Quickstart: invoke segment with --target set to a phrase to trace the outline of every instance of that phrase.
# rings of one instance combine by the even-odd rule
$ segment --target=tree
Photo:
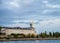
[[[53,33],[49,32],[49,37],[52,37],[52,34]]]
[[[45,37],[47,37],[47,32],[45,30]]]
[[[53,37],[55,37],[55,33],[53,31]]]
[[[0,25],[0,34],[1,32],[2,27]]]
[[[48,37],[47,36],[46,30],[45,33],[41,33],[40,36],[40,37],[44,38]]]
[[[27,36],[27,38],[31,38],[31,34],[29,34],[31,33],[27,34],[26,38]]]
[[[38,34],[37,33],[36,38],[39,38],[41,36]]]
[[[55,37],[59,37],[59,32],[55,32]]]
[[[18,38],[18,35],[16,34],[15,33],[14,38]]]
[[[31,38],[35,38],[37,36],[35,34],[31,34]]]
[[[43,33],[41,32],[40,36],[38,35],[40,37],[42,37]]]
[[[15,34],[13,33],[10,35],[16,38],[25,38],[25,34]]]

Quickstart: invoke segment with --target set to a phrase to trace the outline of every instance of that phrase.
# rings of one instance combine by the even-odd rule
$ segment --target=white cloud
[[[23,27],[21,28],[25,27],[29,27],[31,25],[27,24],[24,24],[17,23],[13,24],[5,25],[7,27]]]
[[[54,29],[52,28],[56,29],[56,27],[60,27],[60,19],[51,19],[49,20],[45,20],[40,22],[40,28],[48,28],[48,27],[52,29]]]
[[[20,0],[14,0],[8,1],[6,0],[6,1],[2,3],[4,8],[7,8],[11,10],[15,9],[20,8],[19,1]]]
[[[41,13],[45,14],[49,12],[49,10],[43,10],[43,12]]]
[[[60,5],[56,5],[50,4],[46,4],[47,7],[52,8],[60,8]]]
[[[46,0],[42,1],[42,3],[47,4],[48,2],[49,1]]]
[[[25,23],[29,23],[34,22],[35,23],[39,21],[36,20],[15,20],[11,22],[18,23],[22,22]]]
[[[56,4],[52,4],[47,0],[45,0],[41,2],[47,7],[50,8],[60,8],[60,5]]]
[[[23,3],[26,5],[30,4],[35,1],[33,0],[23,0]]]
[[[31,4],[31,3],[35,1],[33,0],[10,0],[12,1],[7,1],[3,2],[3,6],[9,9],[20,9],[24,6]]]
[[[48,9],[46,9],[42,11],[42,14],[45,14],[50,13],[55,11],[57,10]]]
[[[16,2],[9,2],[9,7],[17,7],[18,9],[19,5],[17,2]]]

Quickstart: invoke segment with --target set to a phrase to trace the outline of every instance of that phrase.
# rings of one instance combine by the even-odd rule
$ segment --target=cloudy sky
[[[58,31],[59,33],[60,29],[60,0],[0,0],[0,26],[14,26],[12,27],[16,26],[19,27],[17,26],[24,27],[29,27],[29,25],[33,20],[33,22],[35,29],[37,32],[38,33],[46,31],[48,32],[52,31],[50,32],[54,32]]]

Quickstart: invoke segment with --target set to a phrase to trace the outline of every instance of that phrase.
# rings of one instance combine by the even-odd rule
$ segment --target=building
[[[6,35],[17,34],[36,34],[34,27],[33,28],[32,24],[29,25],[31,26],[27,28],[15,27],[3,27],[2,29],[2,33],[5,33]]]

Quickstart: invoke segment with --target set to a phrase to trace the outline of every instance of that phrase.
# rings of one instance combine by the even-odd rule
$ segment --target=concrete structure
[[[27,28],[15,27],[3,27],[2,29],[2,33],[5,33],[6,35],[17,34],[30,34],[28,33],[32,34],[36,34],[34,27],[33,28],[31,23],[30,25],[31,26]]]

